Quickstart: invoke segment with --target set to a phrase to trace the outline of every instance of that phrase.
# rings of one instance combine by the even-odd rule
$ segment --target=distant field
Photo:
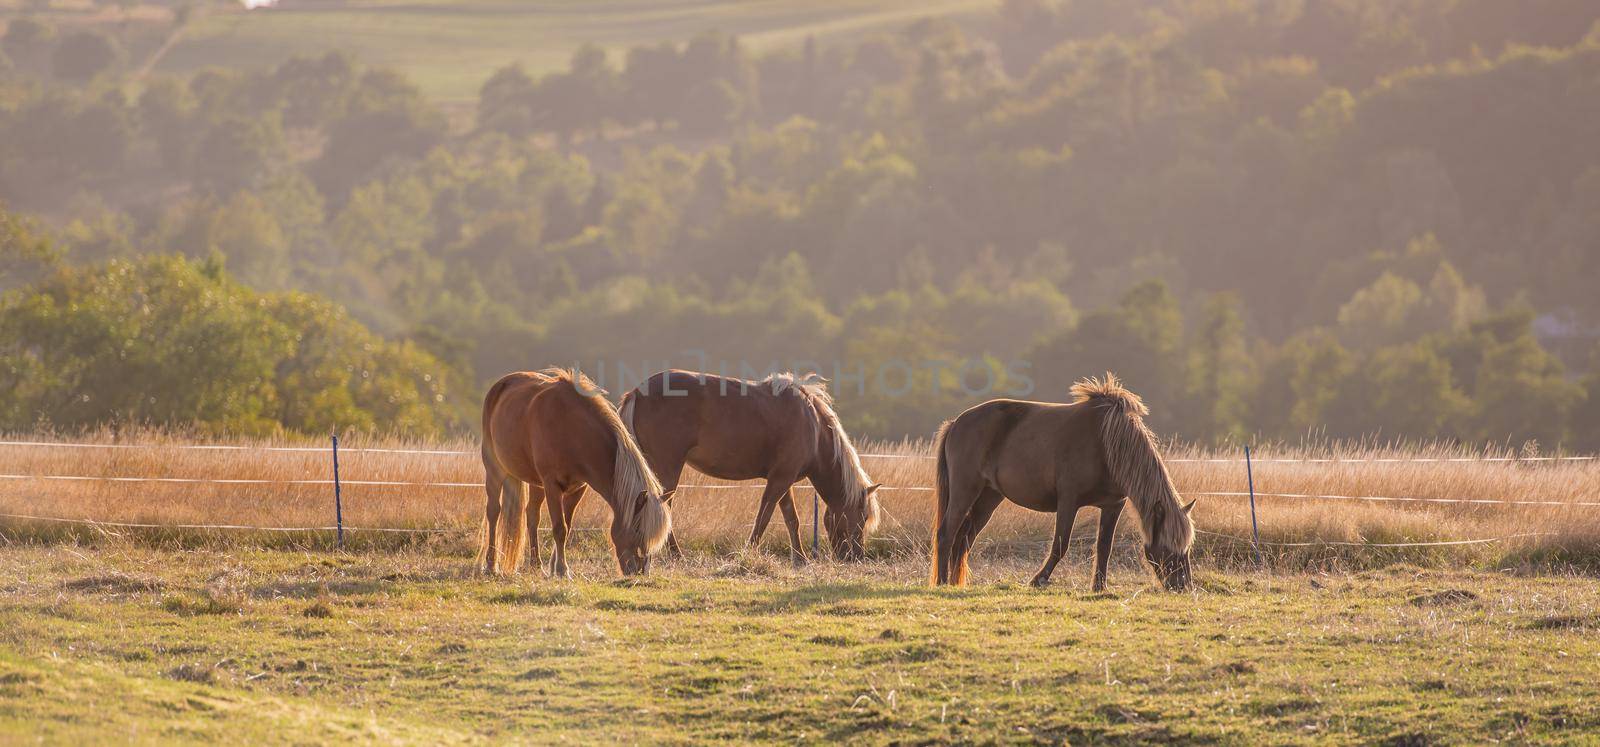
[[[812,34],[824,40],[889,30],[926,16],[969,16],[995,7],[993,0],[840,0],[711,2],[707,0],[612,0],[598,3],[579,0],[350,0],[346,2],[291,2],[286,7],[248,11],[240,7],[204,3],[190,26],[154,68],[158,72],[189,72],[210,66],[245,68],[273,65],[293,55],[342,49],[365,63],[399,69],[415,80],[432,99],[457,105],[475,99],[479,87],[499,66],[518,61],[535,73],[564,67],[573,51],[584,43],[596,43],[610,50],[617,65],[628,46],[665,41],[684,42],[697,33],[713,29],[736,35],[753,51],[798,44]],[[113,28],[122,18],[116,13],[62,0],[52,6],[59,23],[101,23]],[[162,8],[132,13],[137,22],[160,23]],[[0,12],[14,13],[18,2],[0,2]]]
[[[0,743],[690,743],[1157,743],[1314,744],[1588,743],[1600,727],[1600,589],[1591,578],[1425,570],[1403,565],[1354,574],[1246,574],[1201,570],[1194,594],[1155,592],[1138,571],[1119,564],[1106,594],[1085,594],[1083,576],[1042,592],[1012,583],[933,591],[920,583],[922,564],[882,560],[849,568],[829,563],[798,569],[761,557],[669,563],[642,582],[617,582],[593,545],[576,554],[578,581],[475,578],[463,557],[423,552],[161,551],[103,537],[86,546],[0,546]],[[998,575],[1018,579],[1028,568],[1011,562]]]

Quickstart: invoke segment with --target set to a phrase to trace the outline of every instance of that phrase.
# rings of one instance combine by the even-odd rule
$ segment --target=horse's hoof
[[[1050,579],[1035,576],[1030,582],[1030,586],[1036,589],[1042,589],[1048,587],[1050,583]]]

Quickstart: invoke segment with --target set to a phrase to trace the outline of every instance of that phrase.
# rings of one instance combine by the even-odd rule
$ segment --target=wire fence
[[[1373,463],[1499,463],[1584,462],[1600,460],[1600,455],[1559,455],[1555,456],[1478,456],[1456,457],[1311,457],[1253,458],[1254,463],[1356,464]],[[330,449],[319,446],[280,446],[213,444],[119,444],[37,441],[0,441],[0,447],[80,448],[85,449],[164,449],[210,451],[260,451],[271,452],[326,453]],[[341,453],[364,453],[408,455],[476,456],[479,452],[472,450],[354,447],[340,447]],[[1208,458],[1164,458],[1165,463],[1182,463],[1245,464],[1243,457],[1212,457]],[[920,454],[860,453],[861,458],[935,460],[934,455]]]
[[[483,482],[418,481],[359,479],[282,479],[3,473],[0,480],[186,484],[405,487],[483,489]],[[1560,456],[1396,457],[1168,458],[1167,463],[1248,464],[1339,464],[1478,463],[1502,464],[1521,463],[1594,462],[1597,455],[1564,455]],[[340,521],[330,526],[279,526],[228,524],[142,523],[0,512],[0,518],[121,528],[303,532],[342,531],[417,534],[459,532],[463,528],[349,526]],[[1254,491],[1248,491],[1186,491],[1186,495],[1250,499],[1253,505],[1257,498],[1375,502],[1594,508],[1600,506],[1600,501],[1571,501],[1325,494]],[[0,447],[82,449],[179,450],[221,452],[254,451],[292,453],[332,453],[331,447],[210,444],[129,444],[15,440],[0,442]],[[1550,534],[1542,532],[1520,533],[1500,537],[1420,542],[1385,543],[1320,540],[1305,542],[1273,542],[1198,529],[1199,534],[1261,546],[1295,547],[1342,546],[1381,548],[1475,545]],[[433,456],[477,456],[476,450],[369,447],[337,447],[339,453]],[[678,487],[705,490],[760,490],[758,484],[683,484]],[[863,453],[862,458],[935,460],[933,455],[915,454]],[[932,487],[883,485],[880,490],[900,492],[932,492]],[[810,485],[795,485],[798,489],[816,492]]]

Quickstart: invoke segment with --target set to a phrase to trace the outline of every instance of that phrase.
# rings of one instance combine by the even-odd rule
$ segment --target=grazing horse
[[[791,373],[774,374],[759,382],[671,369],[657,373],[622,398],[621,419],[637,439],[653,470],[669,489],[676,488],[685,463],[712,477],[733,480],[765,478],[766,482],[749,542],[753,548],[763,535],[776,506],[782,509],[795,562],[805,561],[794,504],[792,484],[808,478],[826,506],[824,525],[836,557],[852,560],[863,558],[865,539],[875,529],[881,510],[871,481],[834,410],[823,380],[813,375],[801,378]],[[669,553],[680,554],[675,537],[668,536]]]
[[[1077,511],[1086,506],[1098,507],[1100,515],[1092,589],[1103,591],[1114,530],[1127,496],[1140,519],[1145,561],[1168,590],[1185,590],[1190,582],[1189,551],[1195,534],[1188,514],[1195,504],[1179,507],[1178,494],[1157,451],[1155,439],[1142,420],[1149,410],[1109,372],[1104,380],[1086,379],[1073,385],[1074,403],[1062,405],[999,399],[974,406],[943,426],[937,440],[937,494],[933,532],[932,583],[964,585],[968,574],[967,560],[975,538],[1004,498],[1035,511],[1056,513],[1054,540],[1042,567],[1032,579],[1033,586],[1043,587],[1066,550]]]
[[[550,573],[561,578],[570,576],[564,551],[573,513],[587,486],[595,489],[612,509],[610,536],[620,572],[625,575],[646,573],[650,555],[660,548],[672,528],[666,497],[636,444],[598,388],[579,372],[550,369],[508,374],[490,388],[484,400],[482,458],[485,469],[486,523],[478,559],[485,572],[515,573],[524,542],[533,568],[540,567],[537,529],[540,505],[549,497],[554,546]]]

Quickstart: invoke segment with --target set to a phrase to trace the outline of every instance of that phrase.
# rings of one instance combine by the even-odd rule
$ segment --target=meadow
[[[574,581],[475,577],[462,557],[415,548],[398,552],[283,551],[246,548],[161,549],[106,536],[81,545],[7,544],[0,551],[0,741],[477,743],[632,742],[667,743],[1121,743],[1428,744],[1467,741],[1583,743],[1599,728],[1600,594],[1592,578],[1428,569],[1402,564],[1345,575],[1201,571],[1193,594],[1159,593],[1125,563],[1113,569],[1110,593],[1088,594],[1082,574],[1042,592],[1011,581],[935,591],[917,583],[921,562],[891,560],[797,568],[763,555],[670,562],[639,582],[614,580],[597,542],[578,548]],[[1029,569],[1008,561],[987,578],[1020,579]]]
[[[191,435],[152,432],[74,438],[100,447],[0,446],[0,599],[0,736],[8,740],[214,741],[427,743],[605,741],[1142,743],[1163,742],[1434,744],[1474,738],[1578,743],[1600,726],[1595,670],[1600,663],[1600,589],[1594,582],[1596,464],[1433,447],[1325,446],[1265,449],[1253,466],[1257,492],[1548,502],[1528,505],[1260,498],[1263,541],[1261,567],[1250,552],[1247,499],[1202,494],[1236,492],[1247,484],[1237,455],[1173,446],[1166,452],[1181,490],[1198,497],[1197,588],[1187,595],[1158,592],[1138,562],[1133,523],[1124,522],[1107,593],[1090,594],[1087,525],[1048,590],[1025,587],[1049,534],[1047,517],[1008,507],[979,539],[970,588],[926,587],[930,463],[925,442],[862,444],[870,472],[896,489],[885,495],[886,521],[863,564],[790,563],[778,530],[757,550],[742,548],[756,491],[691,474],[674,510],[687,557],[659,561],[645,579],[617,580],[603,533],[605,508],[591,496],[579,514],[572,581],[535,573],[485,579],[471,565],[481,501],[473,443],[345,437],[340,462],[347,525],[431,530],[412,534],[352,529],[340,551],[331,532],[177,528],[169,525],[325,526],[331,522],[331,456],[318,440],[238,441],[207,450]],[[41,480],[32,475],[227,479],[222,483]],[[147,528],[20,519],[16,514],[170,526]],[[1487,543],[1391,547],[1395,544],[1510,537]]]

